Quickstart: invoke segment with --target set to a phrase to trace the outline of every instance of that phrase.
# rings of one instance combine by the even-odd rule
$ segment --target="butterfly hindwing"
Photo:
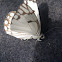
[[[33,10],[31,3],[30,5],[31,0],[30,2],[28,1],[29,4],[26,4],[25,2],[19,6],[18,10],[16,12],[14,11],[10,12],[6,18],[4,22],[4,28],[6,33],[13,36],[17,38],[24,39],[28,39],[32,38],[37,39],[41,37],[40,34],[40,26],[38,18],[37,19],[36,14],[39,14],[37,13],[39,12],[36,13],[36,8],[35,10],[34,8]],[[34,2],[33,0],[32,2]],[[35,5],[36,7],[36,4]],[[37,9],[38,10],[38,7]]]

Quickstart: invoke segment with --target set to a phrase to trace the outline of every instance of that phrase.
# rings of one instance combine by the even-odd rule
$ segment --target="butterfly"
[[[40,20],[39,15],[38,7],[36,1],[37,0],[24,0],[24,1],[19,7],[17,11],[13,11],[9,12],[4,21],[4,31],[8,34],[17,38],[26,40],[27,39],[33,39],[31,38],[36,39],[37,39],[37,40],[41,38],[43,39],[44,38],[43,34],[40,34],[41,28]]]

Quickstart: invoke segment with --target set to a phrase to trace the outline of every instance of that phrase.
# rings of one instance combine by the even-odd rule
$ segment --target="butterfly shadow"
[[[43,3],[39,6],[39,10],[41,22],[41,28],[42,30],[40,31],[46,35],[44,40],[41,41],[36,43],[34,57],[34,62],[62,62],[62,58],[61,60],[62,57],[61,52],[61,48],[60,50],[61,46],[62,42],[61,43],[62,39],[62,22],[59,21],[58,23],[58,21],[54,22],[52,22],[52,21],[48,16],[49,9],[47,3]],[[52,28],[53,28],[53,29],[52,30]],[[60,54],[59,55],[59,53],[60,53]]]
[[[51,25],[50,22],[51,24],[51,20],[48,16],[49,11],[48,4],[47,3],[43,3],[39,5],[39,12],[41,25],[41,34],[42,32],[45,36],[46,33],[49,29],[49,25]],[[43,58],[46,58],[41,56],[44,55],[40,52],[42,51],[43,53],[42,49],[43,45],[45,48],[46,42],[40,41],[42,42],[37,42],[36,44],[34,56],[34,62],[42,62]],[[45,44],[44,45],[44,43],[45,43]]]
[[[44,34],[48,31],[49,27],[49,25],[52,25],[50,24],[51,20],[48,16],[49,12],[48,4],[47,3],[43,3],[39,5],[39,12],[41,25],[41,33],[45,33]]]

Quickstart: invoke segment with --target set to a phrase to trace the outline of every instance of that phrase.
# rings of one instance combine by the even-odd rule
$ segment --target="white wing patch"
[[[26,5],[29,5],[32,9],[32,10],[36,11],[34,12],[40,24],[40,20],[38,8],[36,1],[37,0],[28,0],[28,1],[26,0],[23,2],[27,3],[25,2],[27,1],[27,2],[28,4]]]
[[[10,27],[11,21],[16,12],[17,11],[13,11],[9,12],[9,13],[6,17],[4,21],[4,29],[7,34],[10,34],[11,32]]]
[[[18,12],[21,14],[23,14],[23,11],[19,9],[18,8]]]
[[[4,29],[6,33],[17,38],[24,39],[24,40],[27,39],[32,39],[30,38],[36,39],[40,39],[41,37],[40,32],[40,28],[41,28],[38,20],[35,14],[35,12],[30,6],[25,4],[24,2],[22,5],[20,5],[17,11],[18,12],[14,11],[10,12],[6,17],[4,21]]]

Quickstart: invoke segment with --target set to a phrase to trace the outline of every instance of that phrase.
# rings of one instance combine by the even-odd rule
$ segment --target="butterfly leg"
[[[8,34],[10,34],[10,27],[11,21],[16,12],[17,11],[13,11],[9,12],[4,21],[4,31]]]

